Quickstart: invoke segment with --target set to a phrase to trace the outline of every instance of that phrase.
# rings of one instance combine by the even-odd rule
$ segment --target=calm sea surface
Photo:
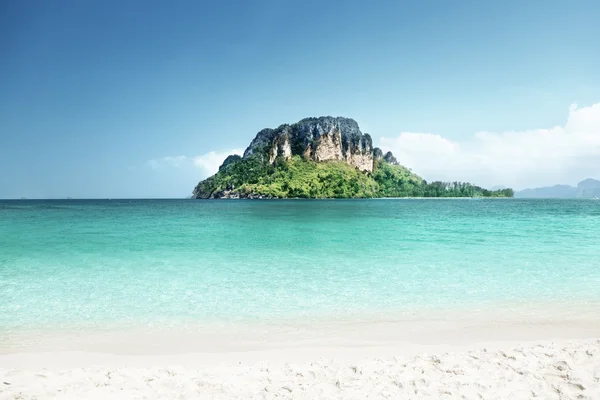
[[[504,303],[600,301],[600,201],[582,200],[439,200],[356,200],[208,201],[174,200],[0,201],[0,327],[11,329],[80,324],[133,323],[143,324],[166,320],[183,321],[264,320],[312,316],[349,315],[449,307],[471,307]]]

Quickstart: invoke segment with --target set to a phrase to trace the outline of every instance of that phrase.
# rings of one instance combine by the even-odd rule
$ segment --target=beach
[[[538,200],[410,200],[295,201],[246,202],[165,200],[108,201],[13,201],[0,203],[4,224],[0,225],[3,252],[0,257],[0,399],[67,399],[280,398],[325,399],[334,398],[599,399],[600,292],[598,212],[594,202]]]
[[[285,399],[600,400],[600,159],[600,2],[300,1],[0,1],[0,400],[90,400]]]
[[[147,328],[134,331],[31,333],[31,337],[13,337],[13,343],[22,343],[21,347],[4,344],[0,349],[0,399],[32,399],[36,398],[87,399],[114,398],[118,399],[203,398],[227,399],[242,398],[341,398],[522,399],[597,399],[600,395],[600,325],[597,316],[597,306],[579,306],[579,311],[587,307],[587,313],[573,310],[499,313],[487,312],[476,315],[453,315],[395,320],[340,320],[274,325],[251,325],[174,328]]]
[[[92,367],[72,369],[40,370],[2,370],[0,374],[3,386],[0,392],[0,399],[60,398],[65,399],[116,399],[207,398],[222,399],[245,398],[328,398],[360,399],[364,398],[499,399],[513,398],[518,399],[540,398],[547,399],[596,399],[600,397],[600,340],[530,344],[496,350],[478,349],[465,352],[422,354],[411,358],[399,357],[367,358],[352,362],[323,358],[303,363],[282,363],[266,361],[251,365],[242,364],[209,368],[192,369],[175,366],[136,368]]]

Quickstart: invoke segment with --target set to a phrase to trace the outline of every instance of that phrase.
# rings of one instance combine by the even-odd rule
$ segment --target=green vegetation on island
[[[394,197],[513,197],[512,188],[492,191],[463,182],[427,182],[404,166],[400,165],[390,151],[384,155],[380,149],[372,147],[370,136],[361,133],[355,121],[343,118],[322,117],[303,120],[296,124],[282,126],[274,130],[267,129],[259,133],[242,156],[234,155],[227,157],[216,174],[200,182],[195,188],[193,197],[201,199],[218,198],[371,198]]]
[[[362,172],[342,161],[317,162],[303,159],[296,155],[288,160],[278,159],[272,164],[263,163],[258,156],[241,159],[226,166],[213,176],[199,183],[195,190],[196,198],[345,198],[414,197],[513,197],[512,188],[492,191],[467,183],[457,182],[434,182],[428,183],[401,165],[392,165],[380,160],[372,174]]]

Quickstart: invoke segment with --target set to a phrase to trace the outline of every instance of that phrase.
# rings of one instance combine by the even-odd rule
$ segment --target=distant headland
[[[294,124],[284,124],[275,129],[262,129],[254,138],[242,156],[233,154],[226,158],[216,174],[198,183],[193,192],[193,199],[243,198],[371,198],[394,197],[514,197],[513,189],[489,190],[464,182],[427,182],[408,168],[400,164],[391,152],[384,153],[381,149],[373,147],[370,135],[362,133],[354,119],[339,117],[305,118]]]
[[[586,179],[578,183],[576,187],[568,185],[556,185],[549,187],[543,187],[523,190],[516,193],[514,197],[523,198],[600,198],[600,180],[591,179]]]

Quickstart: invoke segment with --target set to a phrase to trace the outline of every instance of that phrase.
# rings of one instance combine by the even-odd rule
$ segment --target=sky
[[[507,186],[519,189],[556,184],[575,184],[583,178],[600,178],[600,2],[594,0],[466,1],[427,0],[359,1],[350,0],[194,1],[119,0],[87,1],[1,0],[0,5],[0,198],[104,198],[187,197],[197,182],[215,172],[222,160],[230,153],[243,151],[259,129],[297,121],[305,117],[330,115],[354,118],[383,150],[392,150],[400,162],[428,180],[461,180],[488,187]]]

